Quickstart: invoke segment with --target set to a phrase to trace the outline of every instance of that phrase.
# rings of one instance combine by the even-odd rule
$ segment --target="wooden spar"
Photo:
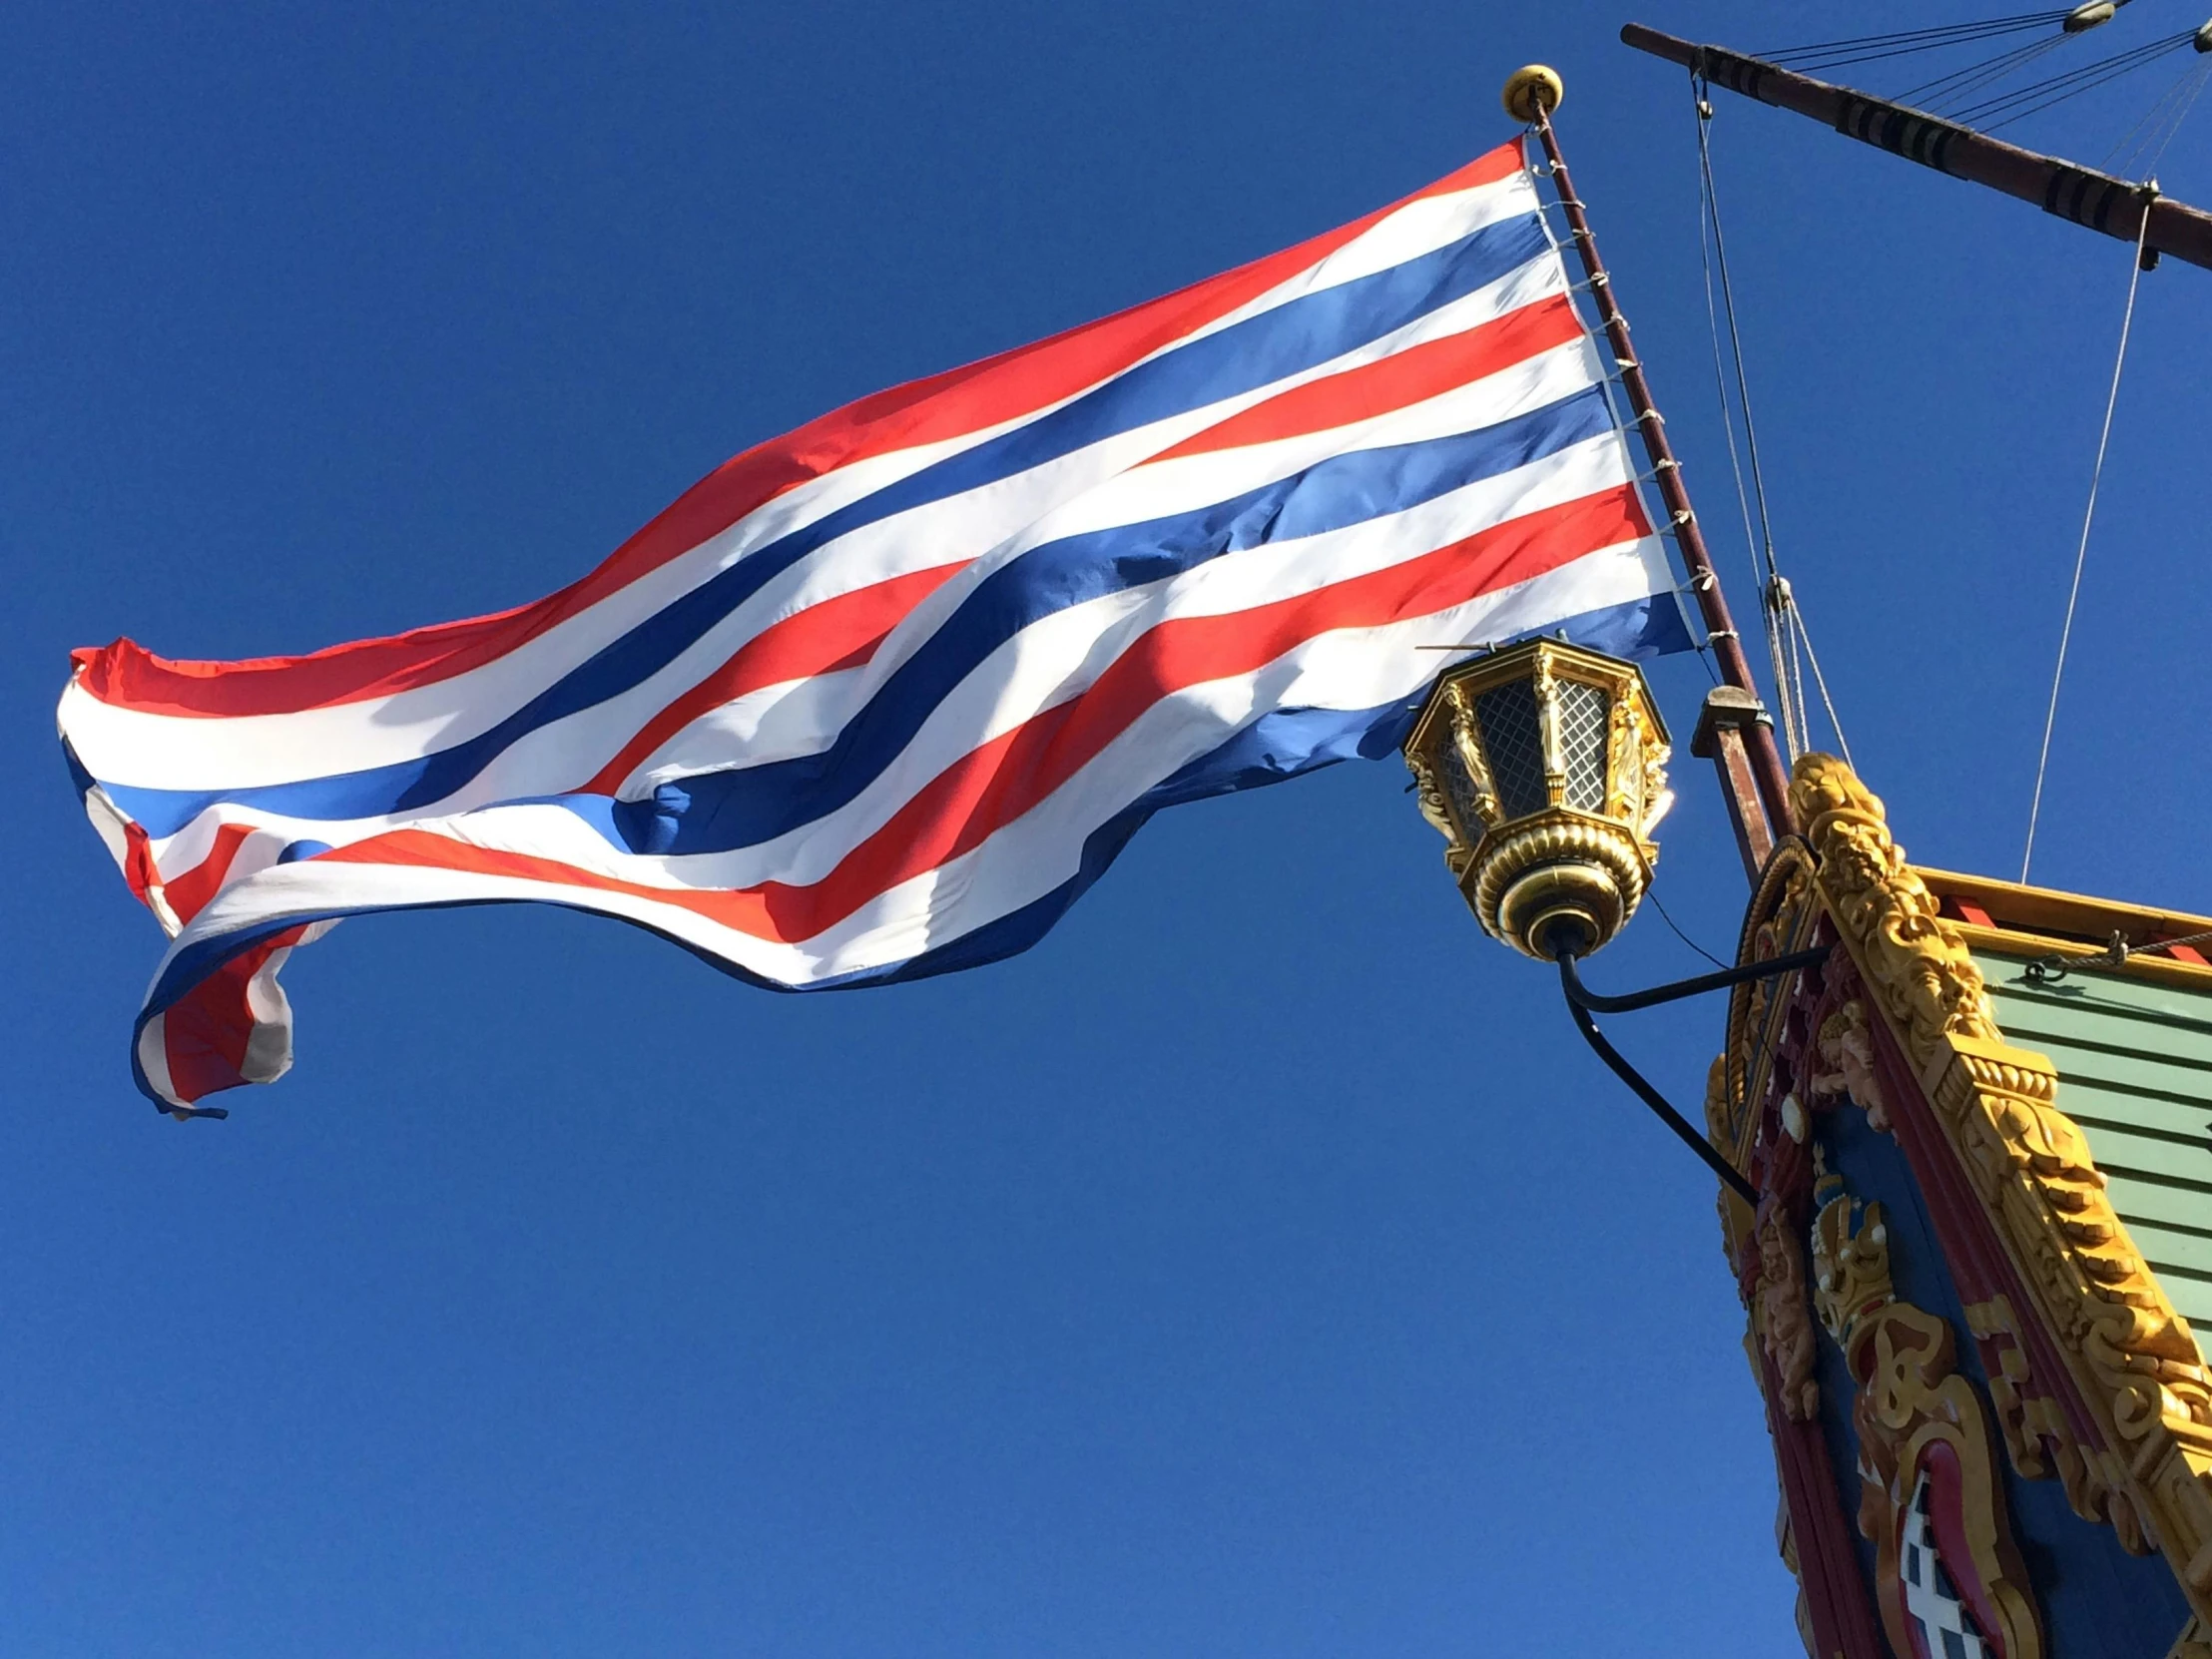
[[[1715,752],[1738,836],[1754,878],[1775,838],[1793,829],[1788,778],[1772,727],[1758,703],[1756,682],[1667,436],[1581,203],[1576,194],[1550,119],[1551,98],[1537,97],[1526,107],[1551,169],[1553,184],[1583,267],[1641,438],[1654,469],[1656,486],[1671,519],[1677,545],[1691,573],[1691,584],[1724,684],[1750,696],[1750,716],[1728,723],[1728,742]],[[1749,779],[1731,773],[1727,757],[1733,752],[1740,770],[1748,763]],[[1757,791],[1753,800],[1743,799],[1746,782]],[[1757,824],[1755,808],[1763,808],[1766,824]]]
[[[1832,126],[1841,133],[1933,169],[2038,205],[2047,212],[2132,245],[2144,230],[2143,213],[2150,212],[2145,249],[2212,270],[2212,214],[2157,195],[2148,187],[2004,143],[1968,129],[1878,98],[1801,75],[1759,59],[1709,45],[1696,44],[1634,23],[1622,27],[1621,40],[1636,49],[1689,68],[1712,84]]]

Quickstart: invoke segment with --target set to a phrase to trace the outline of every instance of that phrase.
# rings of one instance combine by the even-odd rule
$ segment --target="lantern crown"
[[[1447,838],[1446,861],[1484,930],[1530,956],[1587,955],[1613,938],[1647,890],[1657,847],[1650,833],[1672,801],[1665,784],[1667,732],[1641,672],[1634,664],[1544,638],[1501,650],[1450,670],[1438,678],[1403,747],[1423,815]]]

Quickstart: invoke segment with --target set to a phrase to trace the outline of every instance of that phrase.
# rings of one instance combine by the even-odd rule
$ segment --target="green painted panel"
[[[2212,1069],[2212,994],[2128,979],[2108,972],[2076,971],[2054,985],[2038,986],[2027,979],[2021,959],[1976,956],[2007,1033],[2014,1024],[2070,1033],[2106,1044]]]
[[[1998,1004],[1998,1018],[2008,1038],[2019,1045],[2049,1054],[2065,1073],[2092,1084],[2135,1091],[2148,1098],[2159,1099],[2193,1109],[2212,1101],[2212,1069],[2174,1060],[2154,1052],[2117,1050],[2111,1045],[2091,1045],[2075,1037],[2038,1028],[2033,1022],[2015,1017],[2010,1006]],[[2153,1031],[2128,1032],[2142,1042],[2156,1042],[2157,1034]]]
[[[2140,1222],[2130,1225],[2129,1233],[2174,1305],[2197,1333],[2212,1334],[2212,1240],[2172,1234]]]
[[[2116,1211],[2132,1222],[2139,1220],[2174,1228],[2187,1228],[2212,1233],[2212,1226],[2207,1226],[2208,1199],[2201,1186],[2185,1182],[2170,1183],[2165,1179],[2147,1180],[2141,1172],[2105,1170],[2108,1180],[2108,1196]]]
[[[2203,1238],[2193,1234],[2170,1232],[2141,1222],[2129,1229],[2136,1246],[2163,1272],[2170,1265],[2212,1284],[2212,1238]]]
[[[2060,1075],[2059,1106],[2079,1124],[2107,1181],[2110,1200],[2179,1312],[2199,1331],[2212,1333],[2212,993],[2075,970],[2055,985],[2036,985],[2025,976],[2024,959],[1982,954],[1977,957],[2006,1040],[2050,1055]]]
[[[2212,1160],[2212,1143],[2204,1131],[2212,1116],[2212,1100],[2184,1101],[2135,1089],[2113,1087],[2069,1069],[2064,1056],[2053,1055],[2066,1086],[2066,1112],[2084,1123],[2093,1120],[2152,1139],[2166,1140],[2178,1153],[2196,1149]]]
[[[2139,1174],[2189,1184],[2212,1194],[2212,1152],[2201,1146],[2176,1145],[2171,1137],[2147,1135],[2103,1119],[2088,1110],[2076,1112],[2062,1073],[2059,1105],[2084,1129],[2099,1167],[2112,1179]]]
[[[2069,1070],[2122,1086],[2132,1086],[2194,1102],[2212,1096],[2212,1067],[2145,1047],[2161,1040],[2159,1030],[2132,1024],[2104,1034],[2128,1039],[2128,1045],[2083,1036],[2077,1022],[2096,1017],[2074,1009],[2067,1012],[2076,1029],[2053,1029],[2053,1023],[2028,1017],[2039,1010],[2022,1010],[2016,998],[1995,1002],[2000,1022],[2011,1040],[2067,1061]]]

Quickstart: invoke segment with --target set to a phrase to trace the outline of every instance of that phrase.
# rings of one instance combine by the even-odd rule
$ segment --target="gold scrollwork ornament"
[[[1825,904],[1936,1110],[1936,1117],[2100,1428],[2103,1447],[2085,1449],[2124,1543],[2138,1523],[2167,1556],[2199,1616],[2212,1612],[2212,1383],[2197,1345],[2121,1226],[2079,1129],[2056,1107],[2056,1070],[2048,1057],[2005,1043],[1968,950],[1890,834],[1881,802],[1835,757],[1808,754],[1797,762],[1791,804],[1818,858],[1818,882]]]
[[[1915,1653],[1902,1566],[1904,1524],[1921,1480],[1938,1477],[1951,1484],[1968,1560],[1946,1563],[1952,1578],[1967,1583],[1969,1605],[1998,1628],[1990,1631],[2009,1659],[2040,1659],[2044,1645],[2040,1619],[2011,1531],[2004,1495],[1995,1466],[1990,1422],[1970,1382],[1955,1371],[1955,1338],[1948,1321],[1896,1298],[1882,1205],[1855,1203],[1836,1176],[1822,1169],[1815,1192],[1822,1202],[1811,1231],[1817,1304],[1824,1326],[1839,1343],[1858,1387],[1851,1412],[1859,1444],[1860,1531],[1877,1545],[1877,1604],[1896,1652]]]

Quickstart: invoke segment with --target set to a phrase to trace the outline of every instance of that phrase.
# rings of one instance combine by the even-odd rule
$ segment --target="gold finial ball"
[[[1563,81],[1556,71],[1545,65],[1531,64],[1518,69],[1506,81],[1503,91],[1503,105],[1507,113],[1520,122],[1531,123],[1537,120],[1539,113],[1556,110],[1562,102],[1564,94]]]

